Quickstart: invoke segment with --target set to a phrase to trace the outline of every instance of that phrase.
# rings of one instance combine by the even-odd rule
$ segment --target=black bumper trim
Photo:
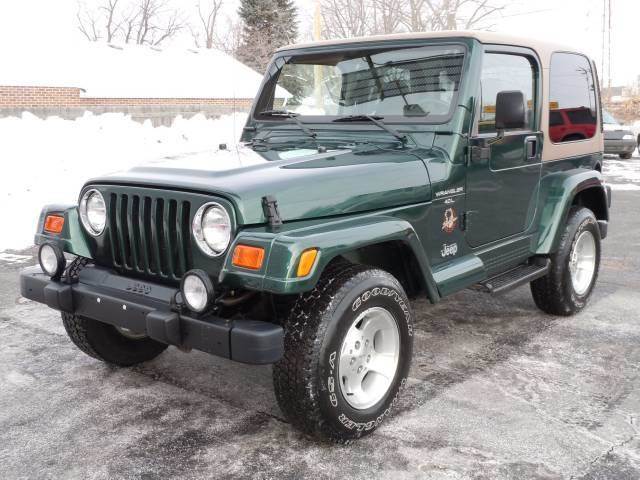
[[[284,353],[284,337],[282,327],[267,322],[251,320],[229,320],[213,316],[197,318],[172,311],[170,305],[176,290],[169,287],[144,282],[144,289],[139,288],[142,282],[118,275],[108,270],[97,267],[88,267],[81,272],[79,282],[71,285],[53,281],[37,267],[29,267],[20,274],[21,293],[24,297],[64,312],[76,314],[99,321],[146,334],[157,341],[185,348],[191,348],[240,362],[252,364],[269,364],[278,361]],[[145,294],[135,293],[143,290]]]

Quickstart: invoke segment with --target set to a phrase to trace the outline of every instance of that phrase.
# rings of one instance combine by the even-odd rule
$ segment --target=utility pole
[[[601,64],[600,75],[603,81],[606,74],[605,65],[605,59],[606,37],[606,17],[607,7],[606,9],[607,0],[603,0],[602,5],[602,43],[601,60]]]
[[[611,41],[612,19],[611,21],[612,15],[612,4],[611,0],[608,0],[608,88],[611,89],[611,66],[612,68],[611,61]]]
[[[323,79],[323,73],[322,68],[319,64],[314,67],[314,78],[315,76],[314,88],[316,108],[321,109],[323,105],[322,87]],[[321,0],[315,0],[315,10],[313,28],[313,36],[315,41],[321,40],[322,34],[322,29]]]
[[[321,7],[320,0],[315,0],[315,9],[313,27],[313,36],[315,41],[321,40],[322,32],[322,22]]]

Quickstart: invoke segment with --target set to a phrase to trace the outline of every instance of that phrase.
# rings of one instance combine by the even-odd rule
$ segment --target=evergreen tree
[[[295,42],[298,34],[297,15],[297,10],[293,0],[241,0],[239,15],[243,23],[242,40],[236,56],[245,64],[262,73],[274,51],[281,46]]]

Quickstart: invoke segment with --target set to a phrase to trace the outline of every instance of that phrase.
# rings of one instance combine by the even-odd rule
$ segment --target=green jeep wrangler
[[[439,32],[332,41],[286,47],[275,53],[243,132],[241,147],[222,148],[207,162],[191,166],[174,161],[166,166],[143,167],[89,181],[80,192],[78,205],[49,205],[41,213],[36,236],[40,264],[21,273],[21,295],[62,312],[62,320],[71,340],[86,354],[113,365],[128,366],[151,360],[172,344],[184,350],[196,349],[236,361],[255,364],[272,364],[275,394],[286,419],[305,432],[343,442],[371,433],[390,413],[408,379],[414,334],[410,299],[424,294],[432,303],[470,286],[495,295],[529,283],[536,306],[550,315],[571,315],[584,308],[594,288],[609,218],[610,192],[602,178],[603,146],[600,100],[595,65],[588,57],[569,49],[487,33]],[[580,134],[563,136],[550,118],[569,111]]]

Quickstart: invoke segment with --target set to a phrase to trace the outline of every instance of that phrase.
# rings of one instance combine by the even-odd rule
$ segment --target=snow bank
[[[634,157],[630,160],[617,160],[606,158],[604,164],[604,172],[603,172],[611,183],[636,183],[640,184],[640,161],[634,151]]]
[[[130,168],[137,165],[162,160],[180,162],[182,156],[195,153],[205,154],[214,152],[220,143],[235,145],[246,120],[246,114],[229,115],[216,120],[197,115],[189,119],[178,117],[171,127],[153,127],[150,122],[139,123],[122,114],[105,114],[97,116],[88,113],[73,122],[54,117],[43,120],[25,112],[22,117],[0,118],[0,157],[2,161],[0,180],[0,212],[4,226],[0,235],[0,252],[7,249],[21,249],[32,245],[38,215],[42,206],[51,203],[76,203],[79,192],[85,181],[96,176]]]
[[[640,185],[632,184],[624,184],[608,183],[609,186],[611,186],[612,190],[617,191],[640,191]]]

